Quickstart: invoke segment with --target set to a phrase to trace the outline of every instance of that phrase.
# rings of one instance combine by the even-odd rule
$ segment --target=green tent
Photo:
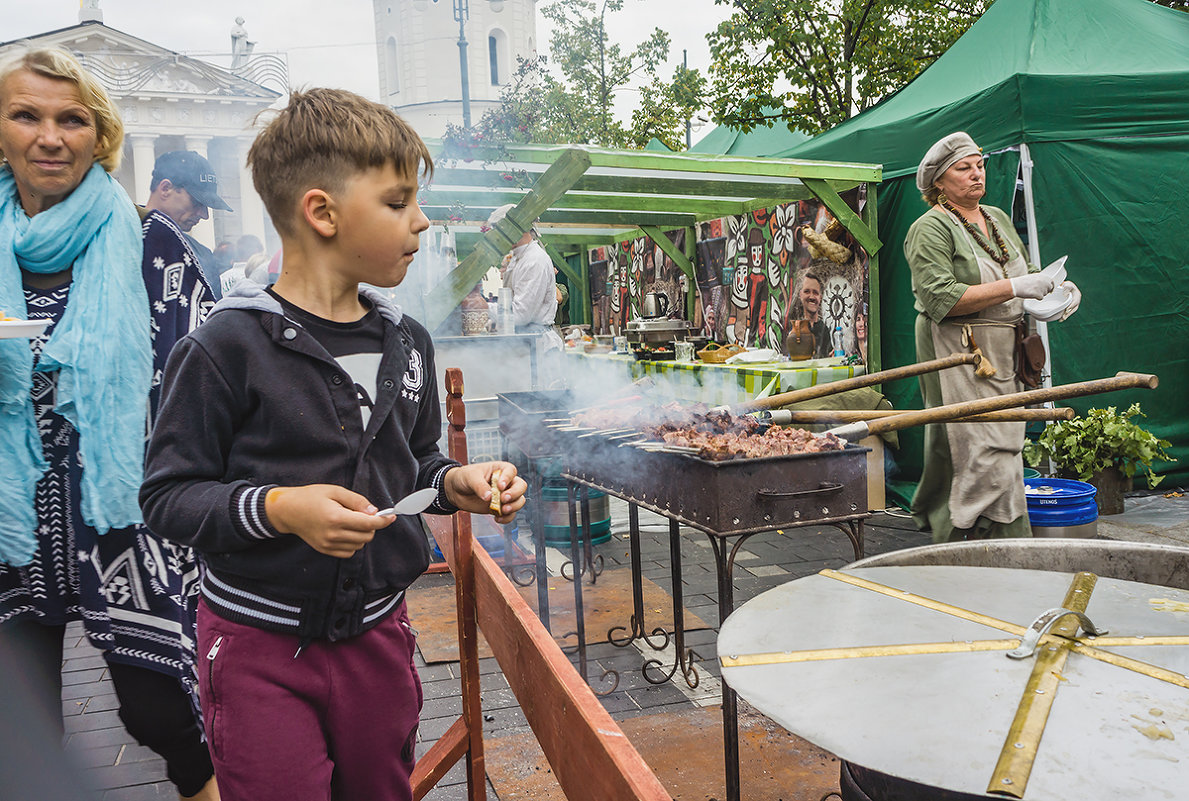
[[[1067,253],[1068,275],[1084,293],[1080,311],[1067,322],[1047,325],[1053,384],[1112,375],[1120,369],[1159,375],[1158,390],[1122,392],[1071,401],[1076,409],[1141,401],[1151,432],[1172,441],[1177,463],[1157,466],[1179,484],[1189,478],[1189,253],[1183,230],[1189,211],[1189,15],[1141,0],[998,0],[942,57],[894,96],[812,140],[767,153],[779,157],[883,163],[884,181],[878,188],[879,238],[883,241],[878,298],[881,305],[883,366],[914,362],[912,282],[901,248],[909,225],[926,210],[915,186],[915,168],[929,145],[957,129],[969,132],[987,154],[988,204],[1011,210],[1036,262],[1042,266]],[[900,438],[908,444],[900,460],[909,479],[920,473],[920,429]],[[903,381],[886,388],[897,408],[920,408],[917,386]]]
[[[723,155],[750,156],[773,156],[777,150],[786,150],[795,145],[809,140],[808,135],[798,132],[791,132],[783,122],[777,121],[773,127],[759,126],[746,133],[726,126],[717,126],[689,148],[689,152]],[[774,109],[765,109],[765,113],[772,113]]]

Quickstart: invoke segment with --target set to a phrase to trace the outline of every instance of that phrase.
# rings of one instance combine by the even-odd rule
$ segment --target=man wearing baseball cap
[[[189,247],[205,275],[215,299],[219,298],[219,282],[212,251],[188,234],[195,225],[209,217],[209,208],[231,211],[230,206],[219,196],[217,179],[213,167],[207,159],[194,151],[170,151],[157,158],[152,175],[149,198],[145,205],[147,212],[155,211],[169,218],[177,229],[178,237]],[[146,237],[146,252],[150,243]]]

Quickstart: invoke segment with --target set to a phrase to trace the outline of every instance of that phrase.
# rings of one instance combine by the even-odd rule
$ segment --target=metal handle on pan
[[[834,493],[843,490],[843,484],[832,482],[822,482],[818,488],[785,492],[766,489],[757,490],[757,496],[761,498],[772,499],[788,498],[801,496]]]

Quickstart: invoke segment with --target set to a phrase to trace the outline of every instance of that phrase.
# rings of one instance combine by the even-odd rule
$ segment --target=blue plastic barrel
[[[1097,489],[1088,483],[1071,479],[1051,478],[1025,478],[1025,487],[1028,512],[1034,536],[1063,537],[1095,536],[1098,510],[1095,500]]]

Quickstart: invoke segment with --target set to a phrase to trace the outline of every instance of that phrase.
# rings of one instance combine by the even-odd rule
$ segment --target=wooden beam
[[[551,210],[536,215],[541,222],[554,225],[629,226],[635,227],[641,223],[674,227],[682,227],[696,223],[697,217],[692,214],[646,211],[606,210]],[[432,224],[476,224],[485,223],[489,215],[489,209],[461,209],[466,218],[462,220],[450,220],[451,215],[459,214],[459,209],[443,206],[423,206],[422,209]]]
[[[722,177],[694,174],[683,177],[674,177],[659,173],[653,176],[646,171],[635,171],[630,174],[585,174],[574,185],[574,191],[628,194],[698,196],[708,198],[729,198],[744,200],[777,196],[783,198],[782,202],[812,198],[813,194],[798,180],[758,180],[745,177]],[[454,187],[477,187],[510,192],[519,191],[516,183],[502,180],[499,174],[487,170],[470,168],[444,167],[435,171],[434,181],[427,191],[450,193]],[[840,193],[863,182],[853,179],[834,181],[836,188]],[[528,177],[535,180],[541,175],[541,170],[527,172]]]
[[[541,244],[559,271],[575,282],[580,280],[580,274],[572,267],[561,253],[552,245],[542,241]]]
[[[806,185],[853,235],[858,243],[872,256],[883,246],[877,236],[840,196],[829,181],[807,177],[804,181]]]
[[[605,801],[612,799],[647,801],[672,801],[668,793],[576,670],[498,565],[477,543],[473,553],[476,604],[480,626],[568,801]],[[426,519],[453,570],[457,562],[448,531],[448,522],[431,515]]]
[[[494,163],[504,162],[510,158],[513,162],[545,164],[553,162],[559,151],[579,147],[590,156],[592,166],[619,168],[650,169],[684,172],[746,176],[772,176],[792,178],[852,179],[862,181],[880,181],[882,176],[881,165],[786,159],[773,159],[691,153],[687,152],[666,154],[649,151],[616,150],[587,146],[511,145],[504,148],[475,148],[467,151],[466,158]],[[438,153],[441,149],[439,143],[430,147]],[[459,158],[460,154],[448,154],[453,158]]]
[[[692,278],[687,282],[686,303],[686,320],[693,321],[698,292],[696,278]],[[696,264],[696,227],[687,227],[684,245],[686,257],[692,264]]]
[[[682,213],[697,215],[701,217],[719,217],[744,213],[742,200],[722,199],[653,193],[634,194],[621,192],[609,193],[577,192],[569,191],[552,206],[552,211],[559,213],[570,210],[607,210]],[[419,198],[425,208],[451,208],[456,204],[464,206],[466,215],[474,219],[486,219],[496,207],[509,203],[517,203],[525,197],[524,191],[440,189],[424,191]]]
[[[561,153],[526,196],[502,219],[483,235],[474,251],[426,295],[424,325],[431,331],[437,328],[490,268],[498,263],[530,227],[535,220],[572,186],[574,182],[590,165],[589,156],[579,148],[570,148]]]
[[[450,727],[415,764],[411,779],[414,800],[419,801],[427,795],[434,787],[466,753],[469,745],[469,734],[466,721],[459,716]]]
[[[686,255],[680,251],[676,247],[663,231],[653,226],[641,226],[641,230],[683,271],[691,282],[695,280],[695,274],[693,265]]]

